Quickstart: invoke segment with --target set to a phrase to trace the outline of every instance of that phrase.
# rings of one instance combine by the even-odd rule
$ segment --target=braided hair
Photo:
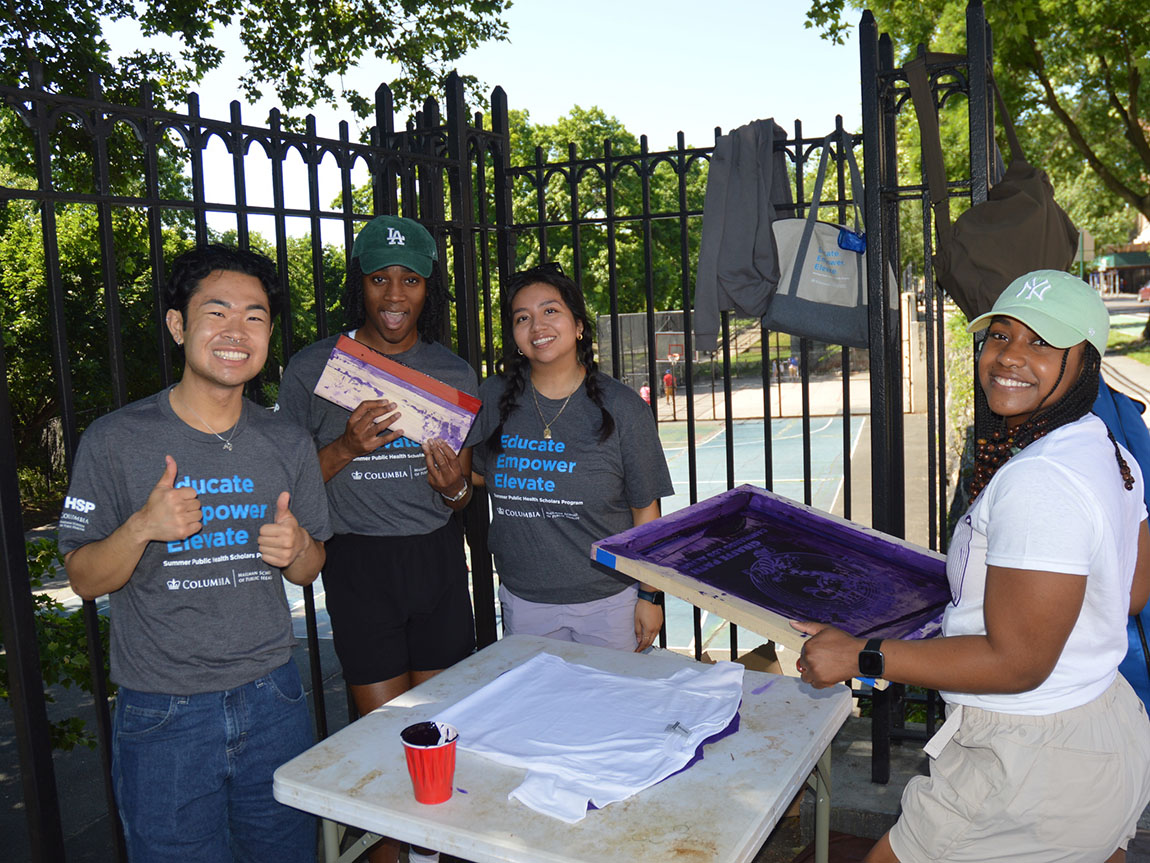
[[[1044,408],[1046,395],[1033,414],[1014,429],[1008,429],[1005,418],[992,412],[980,381],[976,374],[976,446],[974,475],[971,481],[969,498],[972,502],[986,486],[1000,467],[1025,447],[1056,429],[1079,419],[1090,411],[1097,396],[1101,358],[1096,348],[1088,342],[1084,344],[1083,364],[1077,381],[1056,403]],[[1129,491],[1134,487],[1133,475],[1121,452],[1112,432],[1108,428],[1107,433],[1114,448],[1115,456],[1124,487]],[[1059,374],[1051,392],[1057,389],[1065,374],[1069,352],[1069,347],[1063,351]]]
[[[431,274],[426,278],[426,293],[424,303],[417,322],[417,331],[424,342],[431,343],[439,340],[448,313],[449,293],[441,278],[438,263],[433,263]],[[364,275],[358,258],[353,258],[348,268],[345,283],[344,301],[345,315],[345,329],[351,330],[363,327],[366,317],[363,286]]]
[[[594,328],[587,311],[583,295],[576,283],[565,275],[557,263],[545,263],[515,273],[508,280],[501,293],[501,317],[504,346],[502,358],[496,363],[496,371],[507,378],[507,384],[499,403],[499,423],[485,443],[492,453],[502,452],[501,436],[506,421],[518,406],[520,396],[525,392],[530,376],[530,361],[517,349],[513,335],[514,323],[512,319],[513,300],[519,291],[533,284],[545,284],[555,288],[575,320],[583,326],[582,334],[576,343],[576,358],[586,371],[585,384],[588,396],[601,412],[598,441],[604,443],[615,429],[615,421],[604,405],[603,379],[595,361],[593,348]]]

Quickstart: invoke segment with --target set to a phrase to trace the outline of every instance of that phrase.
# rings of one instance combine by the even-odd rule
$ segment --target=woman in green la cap
[[[470,502],[471,435],[458,455],[440,439],[420,445],[403,436],[403,419],[392,402],[364,401],[351,413],[312,392],[339,335],[318,341],[293,356],[283,375],[277,405],[280,415],[308,429],[316,442],[334,530],[322,576],[336,651],[358,712],[362,716],[470,654],[476,644],[461,525],[452,515]],[[410,219],[383,214],[367,223],[356,237],[346,281],[347,335],[399,362],[474,396],[478,390],[476,374],[470,365],[436,340],[448,312],[448,293],[439,275],[435,241],[425,227]],[[397,860],[398,843],[387,840],[370,855],[373,861]]]
[[[336,651],[361,716],[464,657],[474,650],[474,630],[460,526],[452,516],[470,501],[470,438],[457,456],[442,440],[421,446],[402,435],[403,421],[392,402],[366,401],[351,413],[312,392],[339,335],[318,341],[293,356],[283,376],[277,405],[280,415],[307,428],[316,440],[335,531],[323,577]],[[475,372],[466,362],[436,340],[448,310],[448,296],[437,269],[437,248],[429,231],[411,219],[385,215],[369,221],[356,236],[346,283],[347,335],[401,363],[475,396],[478,390]]]
[[[946,722],[925,749],[931,757],[930,776],[913,778],[904,791],[901,818],[868,855],[867,861],[1120,861],[1150,798],[1150,726],[1143,706],[1117,669],[1126,652],[1126,616],[1141,609],[1150,593],[1150,540],[1138,466],[1092,413],[1109,324],[1106,307],[1091,287],[1061,270],[1028,273],[1008,285],[990,312],[973,320],[970,331],[988,330],[978,358],[976,393],[987,421],[976,429],[977,449],[970,506],[954,531],[946,563],[952,598],[943,616],[943,637],[922,641],[860,639],[819,623],[793,622],[795,628],[810,635],[797,664],[804,680],[820,688],[864,674],[942,691],[948,706]]]

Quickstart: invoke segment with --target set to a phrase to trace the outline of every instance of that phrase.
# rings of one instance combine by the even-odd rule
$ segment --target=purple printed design
[[[398,374],[403,367],[395,363],[397,374],[392,374],[380,368],[378,359],[373,363],[345,351],[336,345],[314,389],[315,394],[352,411],[363,401],[385,399],[396,403],[401,415],[395,426],[402,429],[405,437],[420,444],[432,438],[441,438],[458,453],[476,417],[476,413],[402,379]],[[473,397],[451,390],[456,393],[478,403]]]
[[[743,486],[596,544],[601,563],[611,555],[665,567],[787,618],[831,623],[858,637],[923,638],[939,634],[942,611],[951,597],[942,556],[750,486]]]

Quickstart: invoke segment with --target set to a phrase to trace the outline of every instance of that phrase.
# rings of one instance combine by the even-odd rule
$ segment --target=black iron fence
[[[397,130],[388,89],[380,87],[370,142],[353,141],[346,122],[335,139],[318,136],[310,117],[303,132],[288,130],[274,111],[266,125],[247,124],[237,103],[226,121],[202,117],[194,94],[183,112],[154,108],[146,90],[135,107],[103,102],[96,82],[86,97],[50,92],[34,71],[29,89],[0,88],[0,122],[27,157],[28,170],[0,176],[5,236],[22,231],[32,244],[27,303],[3,305],[5,338],[0,354],[0,528],[3,532],[3,631],[33,860],[64,859],[23,536],[31,495],[60,496],[81,430],[95,417],[169,384],[177,373],[158,298],[168,258],[193,243],[216,237],[272,253],[290,288],[272,364],[248,395],[269,404],[280,369],[295,349],[342,327],[341,287],[356,227],[377,213],[397,213],[422,220],[437,239],[454,299],[452,320],[442,336],[485,377],[499,354],[498,287],[513,270],[543,260],[561,260],[616,337],[603,342],[603,365],[619,376],[624,368],[624,333],[642,341],[642,368],[630,370],[659,392],[669,327],[678,330],[676,373],[683,400],[672,421],[683,423],[684,502],[692,503],[745,480],[774,488],[780,475],[774,421],[779,418],[780,338],[757,323],[746,338],[761,351],[755,418],[764,475],[747,477],[735,456],[746,428],[735,429],[731,319],[723,314],[720,353],[704,359],[721,382],[722,410],[711,408],[722,442],[721,466],[703,477],[691,308],[707,168],[713,148],[678,146],[665,151],[616,152],[609,140],[599,152],[550,157],[538,150],[531,164],[512,164],[507,99],[497,87],[488,116],[469,113],[458,78],[449,82],[443,115],[434,101]],[[867,14],[862,23],[863,133],[842,135],[841,119],[809,138],[798,121],[782,147],[793,182],[794,216],[806,213],[811,168],[829,131],[838,130],[834,189],[845,189],[844,145],[861,146],[865,168],[871,346],[863,361],[844,348],[814,371],[811,342],[785,336],[802,436],[789,495],[813,501],[812,386],[832,383],[841,420],[839,513],[905,536],[904,333],[884,272],[901,272],[899,203],[921,200],[928,249],[930,226],[924,183],[906,184],[899,179],[894,120],[905,97],[889,44]],[[944,544],[947,491],[942,298],[927,272],[921,308],[926,353],[926,539],[935,549]],[[487,499],[479,494],[465,515],[480,645],[497,638],[493,564],[486,548]],[[971,93],[971,130],[988,126],[985,90],[987,35],[975,3],[970,75],[959,88]],[[972,182],[961,193],[985,194],[987,134],[972,134]],[[315,696],[322,699],[313,595],[305,593]],[[253,152],[262,151],[270,177],[270,197],[249,195]],[[99,678],[95,691],[101,752],[110,751],[106,682]],[[859,435],[851,429],[861,389],[866,403],[867,463],[853,459]],[[846,224],[848,203],[840,192],[823,194],[824,218]],[[694,610],[691,636],[669,633],[700,656],[705,646],[701,613]],[[888,712],[898,694],[873,699],[879,730],[902,724]],[[82,608],[92,636],[99,626],[96,605]],[[726,650],[738,655],[738,631],[730,625]],[[322,703],[316,709],[319,735],[327,734]],[[652,410],[662,423],[669,420],[652,397]],[[37,317],[31,329],[19,315]]]

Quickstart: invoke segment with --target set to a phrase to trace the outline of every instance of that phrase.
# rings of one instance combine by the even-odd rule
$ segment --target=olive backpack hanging
[[[1017,277],[1037,269],[1067,270],[1076,255],[1079,232],[1054,199],[1053,187],[1046,173],[1026,162],[1012,122],[993,79],[989,76],[1011,151],[1011,160],[1001,180],[989,189],[987,201],[975,205],[951,222],[946,178],[937,115],[929,84],[927,64],[966,63],[965,55],[924,54],[904,66],[920,130],[922,155],[936,225],[937,249],[931,260],[937,283],[970,319],[989,311],[1004,288]]]

